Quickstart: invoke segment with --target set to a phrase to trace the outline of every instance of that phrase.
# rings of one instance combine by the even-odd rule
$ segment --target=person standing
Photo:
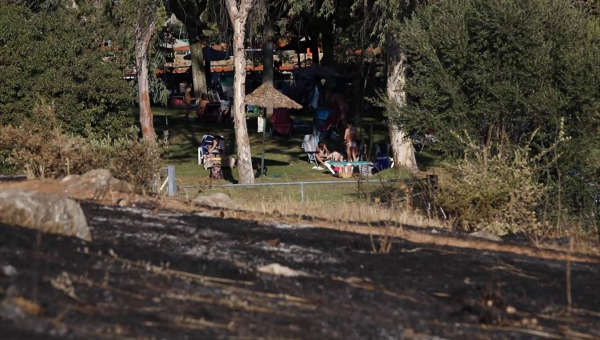
[[[353,125],[353,121],[348,121],[344,136],[345,143],[346,147],[346,152],[348,160],[352,162],[357,161],[358,148],[357,147],[357,133],[356,129]]]
[[[210,102],[206,93],[202,93],[201,96],[200,101],[197,106],[196,111],[197,117],[201,122],[204,118],[207,108],[207,107]]]
[[[192,100],[194,100],[194,98],[192,98],[191,91],[191,86],[188,84],[186,84],[185,87],[184,100],[183,100],[185,107],[185,112],[186,120],[189,120],[190,110],[192,104]]]

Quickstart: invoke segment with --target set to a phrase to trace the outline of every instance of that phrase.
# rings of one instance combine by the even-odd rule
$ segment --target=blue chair
[[[318,136],[324,137],[328,130],[330,129],[332,125],[330,121],[330,117],[333,111],[329,108],[317,108],[314,115],[313,120],[314,133],[320,135]]]

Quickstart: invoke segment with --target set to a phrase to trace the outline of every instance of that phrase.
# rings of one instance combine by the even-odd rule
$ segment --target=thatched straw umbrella
[[[302,106],[280,92],[271,85],[266,82],[250,94],[245,97],[245,104],[261,107],[267,109],[279,108],[298,109],[302,109]],[[266,116],[263,120],[262,152],[260,175],[264,174],[265,143],[266,125]]]

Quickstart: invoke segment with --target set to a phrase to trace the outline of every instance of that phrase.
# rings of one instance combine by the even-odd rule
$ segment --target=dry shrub
[[[406,205],[391,207],[372,204],[368,202],[338,202],[334,203],[319,201],[298,202],[297,198],[278,194],[276,198],[271,195],[263,195],[253,200],[243,200],[235,201],[247,210],[261,213],[267,216],[280,214],[290,217],[296,216],[301,223],[305,218],[314,219],[321,219],[329,222],[346,224],[365,223],[387,226],[395,226],[409,225],[419,227],[433,227],[444,228],[445,226],[442,222],[436,219],[430,219]]]
[[[0,126],[0,148],[4,157],[3,162],[26,174],[31,178],[60,177],[71,174],[81,174],[94,169],[107,169],[118,179],[126,180],[140,191],[148,190],[152,183],[153,175],[159,172],[162,165],[162,158],[166,145],[166,140],[155,142],[147,142],[138,138],[137,129],[133,128],[124,136],[94,140],[66,134],[57,121],[53,110],[50,106],[42,104],[33,109],[35,119],[25,120],[19,127],[9,126]]]
[[[69,171],[70,157],[76,157],[80,155],[86,155],[90,153],[89,146],[82,137],[70,137],[63,133],[57,122],[53,111],[49,106],[41,105],[34,109],[35,120],[25,120],[20,127],[6,126],[0,127],[0,148],[6,152],[6,162],[25,172],[31,178],[37,177],[56,176]],[[86,166],[80,162],[74,162],[81,166]],[[75,171],[80,170],[73,168]]]
[[[451,215],[454,220],[455,225],[468,231],[483,230],[499,235],[522,232],[530,233],[535,232],[539,225],[535,210],[540,206],[546,189],[537,182],[535,177],[537,172],[532,162],[516,151],[511,157],[489,157],[483,153],[474,158],[461,160],[455,165],[446,164],[445,168],[450,175],[439,181],[435,202]]]
[[[163,158],[168,145],[168,137],[167,133],[162,140],[156,141],[148,141],[137,138],[138,130],[134,128],[125,136],[119,138],[98,140],[91,141],[92,148],[96,153],[96,162],[102,162],[97,164],[97,168],[104,168],[108,170],[117,178],[131,183],[137,191],[145,192],[151,188],[153,184],[154,176],[159,173],[163,165]]]

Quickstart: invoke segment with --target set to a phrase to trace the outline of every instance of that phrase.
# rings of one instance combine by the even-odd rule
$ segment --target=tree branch
[[[224,0],[230,19],[233,25],[239,13],[236,0]]]

